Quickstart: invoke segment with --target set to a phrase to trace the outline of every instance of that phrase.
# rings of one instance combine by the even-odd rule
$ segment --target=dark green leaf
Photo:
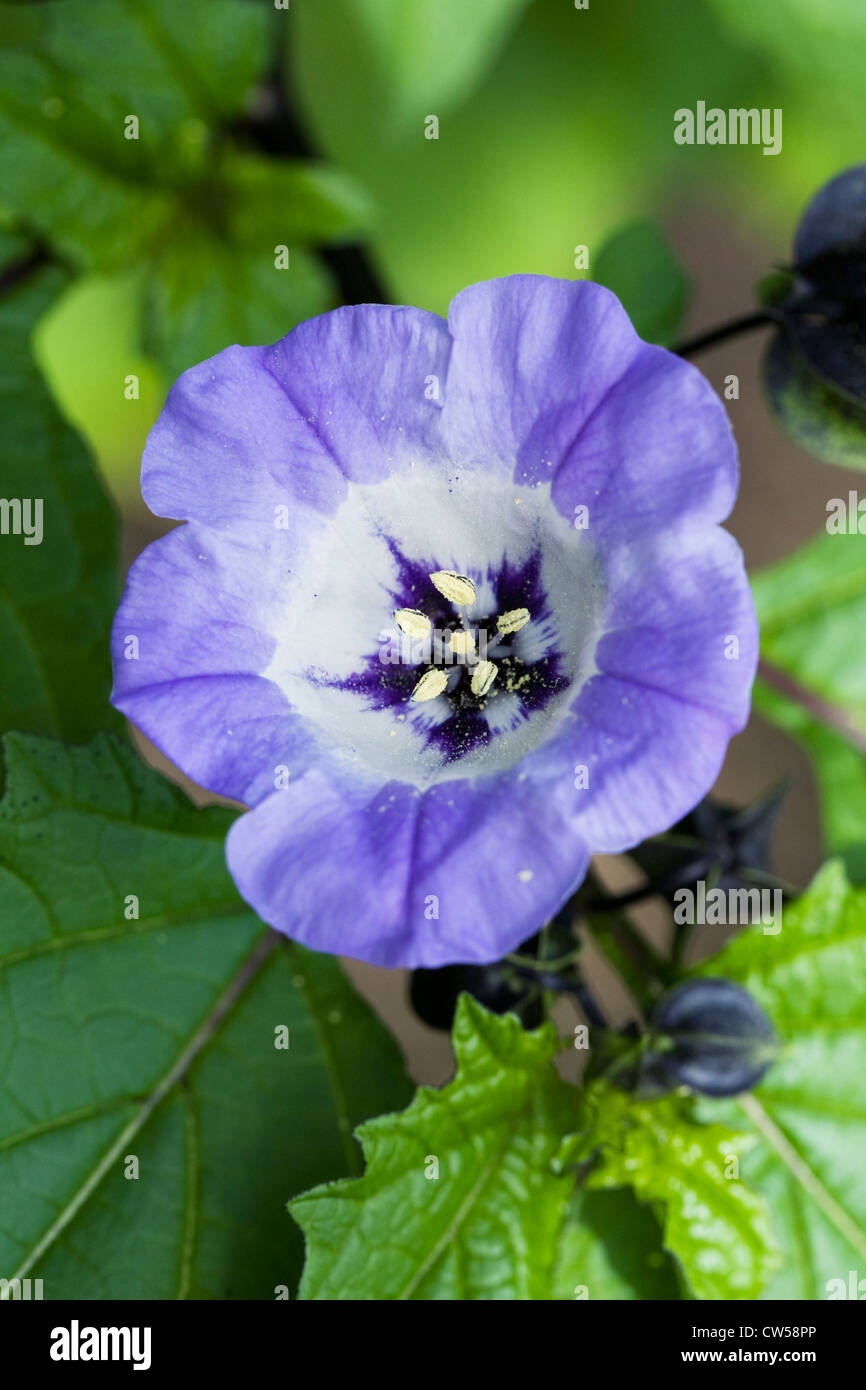
[[[582,1191],[574,1196],[560,1239],[560,1253],[552,1298],[559,1300],[677,1300],[682,1296],[673,1262],[662,1248],[661,1228],[649,1208],[640,1205],[626,1189],[612,1191]]]
[[[220,164],[220,174],[225,186],[228,207],[227,230],[232,242],[255,251],[273,251],[275,244],[300,245],[357,238],[368,229],[372,216],[372,203],[356,181],[329,165],[309,160],[279,160],[232,152],[225,155]]]
[[[652,223],[640,219],[622,228],[606,241],[590,266],[591,278],[610,289],[617,295],[628,312],[638,334],[648,342],[670,344],[675,338],[687,304],[689,291],[688,281],[667,243]]]
[[[22,240],[0,237],[0,261],[13,285],[0,295],[0,456],[3,462],[3,497],[8,504],[31,502],[31,530],[35,526],[41,501],[42,537],[40,544],[27,544],[25,535],[12,533],[16,515],[10,512],[7,534],[0,534],[0,648],[3,654],[3,680],[0,695],[0,732],[9,729],[55,734],[73,740],[86,738],[96,729],[117,726],[120,721],[107,703],[111,684],[108,637],[118,590],[115,512],[78,436],[65,423],[50,396],[30,353],[30,336],[36,321],[67,282],[62,272],[49,266],[28,270],[30,249]]]
[[[267,8],[235,0],[189,0],[181,7],[170,0],[123,0],[83,6],[52,0],[38,8],[38,23],[21,27],[14,7],[0,6],[0,27],[10,24],[15,41],[0,49],[0,188],[4,202],[72,259],[86,265],[123,266],[167,225],[175,201],[169,187],[189,193],[189,174],[203,175],[208,160],[208,130],[239,110],[266,57]],[[138,119],[137,138],[127,138],[127,117]]]
[[[300,1270],[301,1240],[285,1213],[286,1199],[309,1184],[360,1169],[351,1129],[365,1115],[405,1103],[409,1093],[393,1044],[346,983],[336,962],[276,939],[240,901],[225,868],[223,842],[232,815],[222,810],[196,811],[177,790],[143,767],[121,742],[102,737],[83,750],[15,734],[7,739],[7,793],[0,809],[0,1056],[4,1080],[0,1098],[0,1181],[4,1210],[0,1242],[0,1273],[43,1278],[45,1298],[273,1298],[279,1284],[293,1290]],[[288,1049],[275,1046],[280,1028],[288,1029]]]
[[[11,212],[76,265],[101,271],[138,264],[143,270],[145,344],[170,376],[235,342],[262,344],[280,337],[297,322],[329,307],[330,279],[302,246],[357,236],[371,216],[370,202],[351,179],[322,163],[273,159],[240,150],[231,143],[267,57],[267,26],[288,21],[244,0],[193,0],[180,8],[170,0],[120,0],[84,9],[61,2],[41,5],[39,23],[13,26],[13,41],[0,51],[0,190]],[[292,273],[275,271],[275,253],[284,246],[292,253]]]

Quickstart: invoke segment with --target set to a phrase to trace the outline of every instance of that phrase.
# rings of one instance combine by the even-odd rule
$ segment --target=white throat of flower
[[[292,711],[349,773],[413,784],[418,791],[454,780],[502,774],[554,734],[595,669],[595,652],[604,624],[607,585],[591,532],[578,530],[551,504],[551,483],[523,485],[510,465],[498,479],[486,468],[461,468],[459,478],[445,460],[423,464],[408,462],[377,483],[350,485],[334,513],[312,519],[289,569],[281,547],[274,549],[274,579],[260,591],[261,629],[272,635],[273,649],[262,674],[280,689]],[[498,674],[487,697],[473,697],[466,669],[452,672],[456,692],[420,702],[407,697],[427,669],[427,615],[421,611],[418,647],[392,617],[407,578],[395,555],[395,545],[402,556],[439,555],[441,567],[462,576],[470,555],[477,602],[451,609],[449,626],[477,630],[489,616],[488,650],[476,654],[495,663]],[[498,575],[521,573],[535,557],[538,568],[528,622],[492,646],[517,599],[499,603]],[[449,757],[435,732],[462,709],[465,725],[474,714],[491,732],[462,755]],[[527,704],[520,678],[555,653],[557,672],[568,684],[541,707]],[[435,614],[445,599],[431,586],[428,599],[413,598],[412,607]],[[399,682],[388,667],[410,665]]]
[[[445,669],[434,664],[420,677],[409,698],[414,702],[421,703],[435,699],[450,686],[454,689],[465,670],[469,678],[471,694],[481,700],[490,692],[500,672],[496,662],[488,659],[487,652],[503,638],[520,631],[530,620],[529,609],[517,608],[496,617],[496,636],[490,641],[485,640],[484,655],[479,655],[476,632],[466,625],[465,616],[460,615],[463,627],[449,632],[447,659],[458,664]],[[454,571],[439,570],[430,574],[429,578],[436,589],[459,610],[473,605],[478,597],[473,579]],[[433,625],[429,617],[420,609],[404,608],[394,611],[394,619],[401,632],[413,639],[433,637]]]

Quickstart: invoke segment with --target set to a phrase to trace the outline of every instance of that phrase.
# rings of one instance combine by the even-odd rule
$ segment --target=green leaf
[[[730,1114],[747,1120],[757,1142],[743,1163],[743,1175],[770,1202],[775,1230],[785,1258],[764,1296],[779,1299],[825,1299],[830,1279],[847,1279],[849,1269],[866,1270],[866,1170],[862,1161],[866,1139],[866,1072],[863,1065],[866,1034],[863,1000],[866,971],[866,892],[851,888],[839,863],[826,865],[803,898],[785,907],[781,933],[771,936],[745,931],[702,969],[735,980],[749,990],[770,1016],[784,1045],[782,1055],[755,1092],[729,1104]]]
[[[661,1230],[652,1212],[639,1204],[626,1189],[612,1191],[582,1191],[574,1195],[561,1236],[552,1298],[559,1300],[679,1300],[681,1294],[674,1264],[661,1246]]]
[[[79,438],[61,417],[42,380],[29,348],[33,325],[67,282],[62,271],[35,263],[25,241],[0,235],[0,266],[5,266],[9,287],[0,293],[0,455],[3,461],[3,494],[8,503],[30,501],[31,540],[37,540],[38,501],[42,501],[42,542],[29,544],[24,534],[11,534],[17,518],[10,512],[8,534],[0,536],[0,647],[3,653],[4,678],[0,692],[0,732],[11,729],[60,735],[71,740],[87,739],[94,730],[121,724],[107,702],[111,684],[108,638],[118,590],[117,523],[114,510]]]
[[[754,704],[757,710],[801,743],[811,762],[820,793],[822,836],[825,852],[842,860],[853,883],[866,883],[866,824],[863,819],[866,802],[866,755],[844,735],[818,721],[801,705],[781,694],[765,683],[756,686]]]
[[[274,245],[263,244],[257,252],[238,248],[210,237],[198,239],[182,235],[168,245],[155,266],[145,297],[145,348],[161,360],[171,381],[186,369],[232,344],[268,344],[284,336],[294,325],[328,307],[328,277],[318,262],[306,252],[291,250],[288,269],[275,269]]]
[[[688,301],[689,282],[665,240],[650,221],[637,220],[618,230],[606,241],[590,266],[592,278],[614,292],[626,308],[639,335],[646,341],[666,345],[672,343],[677,333]]]
[[[851,637],[866,626],[866,536],[823,533],[779,563],[751,578],[761,628],[764,676],[755,687],[755,707],[804,743],[814,762],[822,792],[825,835],[830,852],[843,852],[857,878],[865,873],[863,809],[866,786],[866,661],[860,644]]]
[[[454,1080],[440,1091],[422,1087],[405,1113],[373,1120],[357,1131],[367,1160],[364,1178],[314,1190],[289,1204],[307,1239],[307,1260],[300,1296],[307,1299],[435,1300],[440,1299],[551,1299],[574,1275],[575,1263],[565,1254],[566,1273],[557,1269],[559,1244],[567,1216],[572,1179],[553,1172],[550,1164],[564,1130],[573,1123],[578,1093],[560,1080],[551,1062],[560,1045],[550,1025],[528,1035],[514,1016],[495,1017],[464,994],[459,1001],[453,1037],[458,1069]]]
[[[171,0],[122,0],[83,7],[53,0],[23,23],[17,6],[0,5],[0,26],[10,33],[0,52],[0,199],[74,261],[101,268],[126,267],[133,255],[158,234],[173,213],[174,191],[190,197],[190,175],[204,176],[208,163],[208,131],[242,108],[245,97],[265,61],[268,18],[265,8],[235,0],[189,0],[180,7]],[[137,138],[126,138],[128,116],[138,118]]]
[[[235,342],[261,344],[280,337],[297,322],[329,307],[330,277],[302,247],[356,236],[370,223],[371,204],[355,182],[326,164],[243,153],[229,139],[268,57],[268,28],[285,20],[243,0],[192,0],[180,8],[170,0],[122,0],[85,9],[61,3],[42,4],[37,25],[5,7],[12,35],[0,53],[0,205],[77,266],[104,272],[136,265],[142,270],[144,343],[170,376]],[[275,251],[284,246],[292,250],[292,275],[275,269]]]
[[[639,1200],[661,1210],[664,1246],[676,1258],[696,1299],[755,1298],[772,1270],[776,1259],[765,1202],[739,1179],[737,1164],[754,1140],[721,1126],[694,1123],[690,1102],[677,1096],[655,1101],[640,1101],[600,1080],[590,1087],[586,1099],[586,1129],[581,1140],[581,1153],[595,1156],[595,1163],[585,1183],[590,1190],[631,1187]]]
[[[866,469],[866,411],[828,388],[808,365],[783,334],[779,333],[772,340],[764,360],[763,371],[765,396],[776,418],[795,443],[825,462],[858,469]]]
[[[356,180],[327,164],[308,160],[277,160],[228,150],[218,166],[228,207],[226,225],[230,239],[241,246],[273,254],[275,244],[293,245],[348,240],[369,231],[373,213],[371,201]]]
[[[0,1186],[4,1200],[0,1261],[3,1277],[42,1277],[45,1298],[274,1298],[277,1285],[293,1289],[300,1270],[301,1240],[285,1213],[285,1199],[310,1183],[360,1170],[360,1157],[350,1129],[364,1115],[404,1103],[409,1093],[394,1045],[346,983],[337,964],[269,934],[238,897],[225,868],[223,842],[232,815],[220,809],[198,811],[174,788],[144,767],[121,741],[100,735],[88,749],[13,734],[6,741],[8,790],[0,807],[0,1056],[4,1081],[0,1099]],[[288,1029],[288,1049],[275,1046],[281,1028]]]
[[[390,94],[393,113],[404,120],[415,116],[419,121],[428,114],[440,114],[466,96],[492,61],[528,0],[475,0],[468,6],[461,0],[441,0],[433,7],[424,0],[349,0],[349,11],[354,14],[360,35],[366,39]]]

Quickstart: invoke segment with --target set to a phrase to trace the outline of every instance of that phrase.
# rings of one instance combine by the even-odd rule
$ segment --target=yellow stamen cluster
[[[498,669],[494,661],[478,658],[474,634],[469,629],[456,629],[450,633],[450,648],[454,655],[465,659],[472,668],[470,686],[472,694],[479,698],[486,696],[497,679]],[[458,607],[468,607],[475,603],[477,596],[476,586],[472,579],[457,572],[442,570],[430,573],[430,579],[437,591]],[[448,673],[440,668],[430,668],[417,682],[409,699],[419,703],[433,700],[445,691],[448,684]],[[405,608],[394,611],[394,617],[400,630],[412,638],[427,637],[432,630],[432,622],[421,610]],[[519,608],[504,613],[497,618],[497,631],[500,637],[508,636],[521,630],[530,620],[529,609]]]

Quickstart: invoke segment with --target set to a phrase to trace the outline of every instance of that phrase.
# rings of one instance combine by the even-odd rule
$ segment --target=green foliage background
[[[251,53],[247,70],[236,55],[229,85],[219,82],[222,105],[243,105],[243,82],[267,49],[280,51],[305,125],[322,153],[358,180],[375,206],[366,236],[392,299],[443,312],[454,293],[473,281],[522,270],[572,277],[574,244],[597,245],[622,222],[642,215],[662,219],[677,198],[695,195],[739,218],[786,254],[794,221],[813,190],[839,169],[862,159],[866,136],[866,24],[858,0],[757,0],[745,7],[732,0],[621,0],[576,11],[567,0],[492,0],[468,6],[461,0],[443,0],[428,9],[418,0],[297,0],[289,11],[268,15],[270,5],[223,0],[206,8],[193,4],[186,34],[225,34],[225,47]],[[134,255],[111,269],[97,261],[42,322],[37,351],[69,416],[93,443],[108,478],[124,500],[135,490],[141,446],[167,380],[151,356],[144,357],[140,259]],[[673,110],[700,97],[710,104],[783,108],[785,147],[779,158],[765,158],[752,148],[699,149],[673,145]],[[200,102],[176,90],[178,70],[151,76],[142,69],[128,109],[144,114],[154,105],[186,120],[187,146],[202,140]],[[126,402],[118,388],[118,367],[142,375],[141,404]],[[217,251],[206,236],[194,251],[201,276],[219,272]],[[441,117],[440,140],[423,140],[423,120],[431,112]],[[277,331],[263,308],[258,339]],[[197,66],[209,65],[208,49],[196,38]],[[127,230],[137,219],[129,205],[121,215]],[[234,36],[242,18],[245,43]],[[94,84],[106,74],[91,66]],[[239,11],[227,26],[224,11]],[[138,8],[125,0],[114,10]]]
[[[647,339],[674,342],[690,289],[659,228],[678,199],[698,197],[787,253],[795,218],[818,184],[864,155],[866,128],[866,14],[857,0],[594,0],[582,11],[561,0],[296,0],[288,10],[249,0],[54,0],[0,6],[0,461],[5,496],[43,496],[52,532],[44,547],[0,548],[0,733],[5,734],[0,834],[0,1277],[43,1277],[47,1297],[481,1299],[825,1297],[827,1280],[866,1267],[863,1131],[866,1124],[866,892],[854,885],[866,879],[866,669],[860,640],[866,583],[862,538],[822,537],[755,580],[766,657],[777,675],[757,687],[759,708],[808,748],[821,786],[829,863],[786,919],[779,941],[746,933],[704,968],[745,984],[773,1017],[783,1056],[754,1095],[720,1106],[683,1095],[640,1103],[599,1076],[581,1091],[563,1081],[554,1065],[562,1046],[550,1024],[532,1034],[463,997],[455,1026],[456,1076],[445,1089],[410,1091],[394,1043],[333,961],[275,939],[238,899],[221,851],[230,811],[199,811],[134,756],[108,703],[107,633],[118,594],[116,500],[133,508],[141,444],[175,375],[231,342],[266,342],[338,302],[354,247],[362,243],[390,298],[440,311],[467,282],[522,270],[573,277],[575,245],[592,247],[591,275],[616,289]],[[783,108],[784,154],[766,159],[757,148],[683,149],[672,142],[673,111],[700,98],[713,105]],[[829,406],[784,376],[776,407],[817,455],[864,467],[863,421],[829,422]],[[274,246],[289,248],[290,269],[274,271]],[[439,119],[439,140],[423,138],[431,114]],[[142,1166],[137,1182],[124,1172],[131,1153]]]

